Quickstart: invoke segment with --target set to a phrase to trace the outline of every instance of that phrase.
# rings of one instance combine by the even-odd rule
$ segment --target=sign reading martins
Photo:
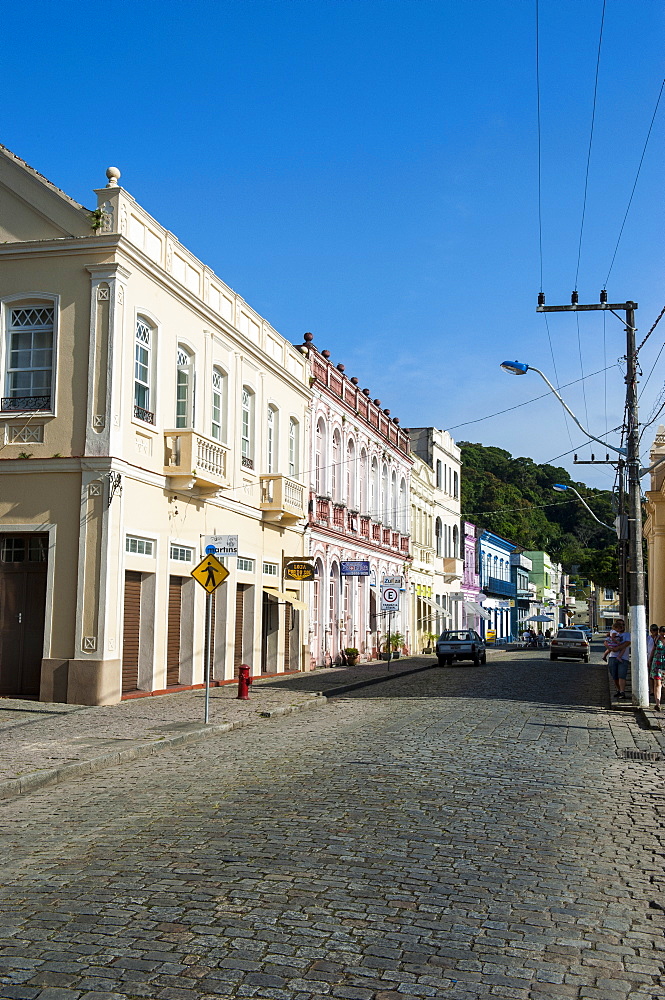
[[[227,556],[238,556],[238,535],[205,535],[205,547],[214,546],[215,550],[214,554],[217,558]]]

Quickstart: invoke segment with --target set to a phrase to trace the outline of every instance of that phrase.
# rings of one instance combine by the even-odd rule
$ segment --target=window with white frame
[[[179,545],[171,542],[170,547],[170,559],[174,561],[191,562],[193,561],[194,553],[194,549],[190,547]]]
[[[247,386],[243,386],[242,391],[241,430],[241,462],[244,468],[254,469],[253,429],[254,419],[254,394]]]
[[[263,574],[266,575],[276,577],[278,576],[278,564],[273,563],[269,562],[263,562]]]
[[[294,477],[298,476],[299,472],[299,465],[298,461],[299,451],[299,428],[298,421],[292,417],[289,421],[288,454],[288,472],[289,476]]]
[[[143,317],[138,316],[136,324],[134,362],[134,417],[150,424],[154,424],[154,404],[152,398],[152,379],[154,339],[154,330]]]
[[[332,455],[331,478],[331,490],[333,500],[340,500],[341,478],[341,437],[337,428],[333,435]]]
[[[347,446],[346,475],[346,501],[351,508],[355,508],[356,502],[355,463],[355,445],[353,440],[349,439]]]
[[[267,412],[266,443],[266,470],[268,474],[276,473],[277,468],[278,427],[278,417],[276,408],[272,405],[268,405]]]
[[[220,367],[214,367],[212,374],[212,400],[211,423],[211,437],[217,441],[226,441],[226,435],[227,389],[227,376]]]
[[[254,570],[255,563],[254,559],[247,558],[243,557],[237,557],[237,570],[244,572],[253,572]]]
[[[53,351],[54,345],[54,305],[17,305],[8,310],[5,387],[5,394],[2,400],[2,410],[50,411],[52,406]]]
[[[154,548],[155,544],[154,540],[138,536],[130,535],[126,535],[126,552],[132,554],[152,557],[154,554]]]
[[[179,344],[177,349],[176,380],[176,428],[192,428],[194,421],[193,404],[194,384],[194,370],[193,357],[185,347]]]

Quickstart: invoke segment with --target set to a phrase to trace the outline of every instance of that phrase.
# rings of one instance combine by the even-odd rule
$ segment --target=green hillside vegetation
[[[617,588],[618,583],[617,537],[594,520],[576,498],[552,491],[552,484],[559,483],[574,486],[601,520],[612,526],[615,517],[610,491],[598,490],[572,480],[565,469],[549,465],[540,465],[525,457],[515,458],[504,449],[460,441],[463,464],[461,482],[462,517],[515,543],[525,549],[544,550],[568,572],[592,579],[599,585]]]

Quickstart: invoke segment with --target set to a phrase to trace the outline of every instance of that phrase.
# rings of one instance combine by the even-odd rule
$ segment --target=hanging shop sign
[[[370,565],[369,561],[355,560],[340,561],[340,570],[341,576],[370,576]]]
[[[315,580],[316,576],[314,564],[313,563],[302,559],[298,560],[294,559],[285,563],[283,571],[283,575],[285,579],[300,582],[306,582]]]

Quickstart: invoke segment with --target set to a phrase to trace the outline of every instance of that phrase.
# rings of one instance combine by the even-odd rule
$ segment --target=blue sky
[[[198,2],[26,3],[3,6],[4,37],[24,41],[4,47],[0,141],[87,206],[111,163],[122,169],[122,186],[289,339],[300,343],[305,330],[406,425],[433,424],[451,429],[456,438],[493,444],[545,462],[583,441],[552,396],[490,420],[468,423],[541,393],[539,376],[509,377],[497,367],[506,357],[528,361],[564,384],[614,364],[625,351],[624,327],[613,317],[590,313],[578,320],[569,314],[549,318],[556,373],[543,317],[534,312],[540,284],[535,0],[389,0]],[[581,302],[596,302],[607,275],[662,80],[665,7],[655,0],[607,0],[578,282]],[[548,303],[569,303],[576,275],[602,0],[539,0],[540,43],[543,281]],[[608,285],[610,301],[637,300],[641,339],[664,304],[662,183],[664,96]],[[596,434],[621,423],[624,394],[622,372],[616,368],[564,390],[568,403]],[[649,414],[665,379],[665,353],[644,390],[642,416]],[[574,468],[574,477],[603,487],[612,481],[612,469]],[[663,342],[665,319],[642,352],[646,376]]]

